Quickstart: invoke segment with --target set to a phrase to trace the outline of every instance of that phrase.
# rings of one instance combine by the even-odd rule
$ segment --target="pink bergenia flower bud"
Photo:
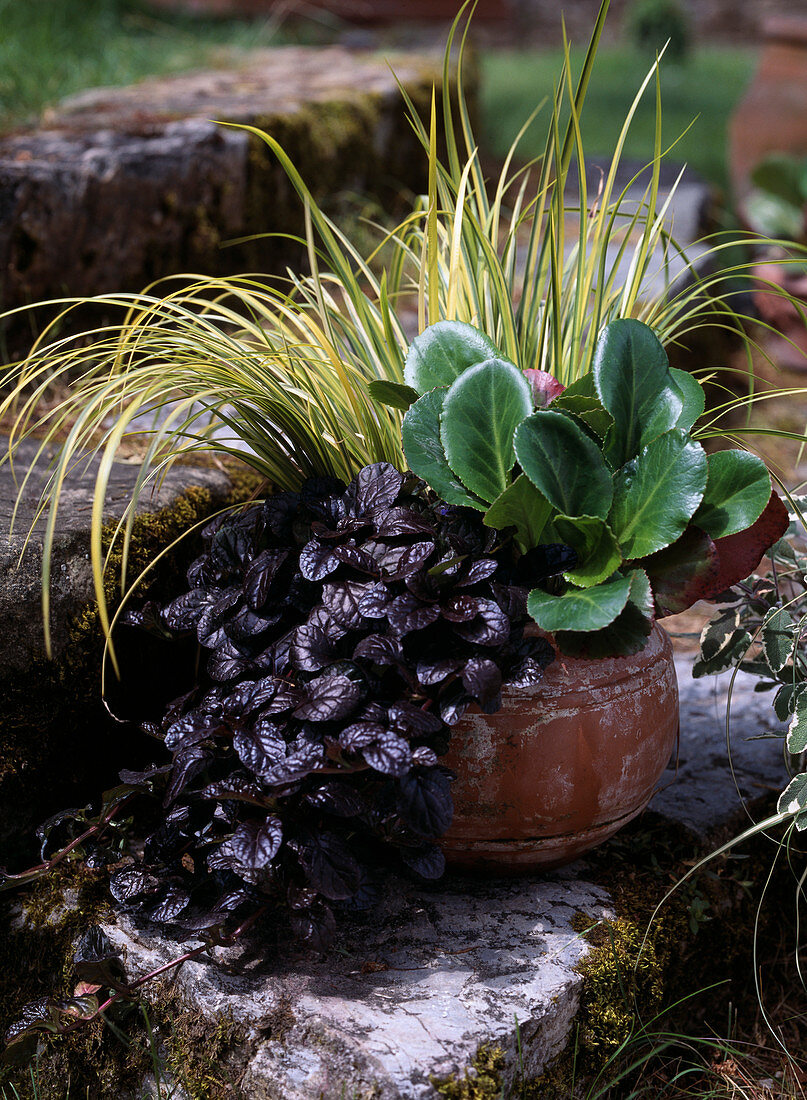
[[[565,390],[565,386],[548,372],[534,368],[528,368],[523,371],[531,387],[535,406],[539,408],[545,407]]]

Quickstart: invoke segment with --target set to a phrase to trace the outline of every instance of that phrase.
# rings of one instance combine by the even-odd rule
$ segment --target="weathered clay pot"
[[[768,18],[763,25],[763,46],[757,71],[751,84],[733,114],[729,128],[729,169],[735,200],[742,203],[750,188],[750,172],[769,153],[807,154],[807,17],[803,12],[803,4],[792,4],[793,9],[802,12]]]
[[[557,657],[538,686],[505,691],[501,710],[492,715],[472,712],[452,730],[451,751],[443,761],[458,774],[452,788],[455,809],[453,823],[441,842],[448,861],[454,865],[510,873],[557,865],[570,861],[608,838],[646,807],[671,756],[678,732],[678,693],[670,638],[656,625],[644,650],[635,656],[592,661]]]

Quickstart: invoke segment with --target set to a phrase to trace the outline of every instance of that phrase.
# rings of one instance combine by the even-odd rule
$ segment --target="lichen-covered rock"
[[[128,88],[93,90],[74,97],[47,114],[40,130],[0,137],[0,270],[4,271],[0,299],[5,310],[51,297],[140,289],[154,279],[180,272],[224,274],[252,271],[282,273],[290,259],[299,260],[303,250],[290,244],[288,235],[303,231],[303,205],[270,150],[243,131],[218,126],[210,120],[259,126],[279,139],[317,198],[332,213],[345,194],[371,194],[388,209],[401,188],[417,191],[424,185],[425,157],[405,117],[403,100],[385,58],[334,47],[324,50],[291,47],[257,52],[241,67],[150,81]],[[415,104],[427,109],[433,83],[441,84],[440,65],[421,57],[401,54],[388,59]],[[235,247],[220,248],[223,241],[251,234],[271,234]]]
[[[501,1050],[500,1083],[508,1087],[519,1073],[534,1079],[563,1048],[578,1005],[581,977],[575,968],[590,947],[574,930],[574,918],[582,912],[594,923],[610,913],[605,891],[566,871],[540,880],[452,879],[431,889],[398,882],[385,890],[382,903],[367,917],[345,917],[338,951],[324,959],[269,941],[263,959],[247,949],[217,950],[218,966],[200,958],[183,964],[170,979],[182,1002],[213,1022],[226,1018],[242,1028],[242,1070],[240,1094],[253,1100],[338,1100],[347,1095],[378,1100],[421,1100],[436,1096],[438,1082],[464,1075],[482,1045]],[[181,955],[183,948],[124,918],[104,927],[134,977]]]

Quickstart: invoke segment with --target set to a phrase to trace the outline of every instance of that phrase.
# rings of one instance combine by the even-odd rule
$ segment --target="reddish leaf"
[[[719,572],[705,598],[711,598],[747,577],[753,572],[768,549],[783,536],[789,525],[789,516],[786,508],[776,492],[772,491],[770,499],[758,520],[749,528],[744,531],[715,540],[719,563]]]
[[[531,388],[534,403],[537,408],[545,407],[565,390],[565,386],[558,381],[554,376],[547,372],[536,368],[527,368],[523,372]]]
[[[680,613],[694,604],[699,599],[707,598],[719,573],[718,554],[713,541],[703,530],[690,524],[681,536],[671,545],[635,563],[646,571],[652,588],[657,617]]]

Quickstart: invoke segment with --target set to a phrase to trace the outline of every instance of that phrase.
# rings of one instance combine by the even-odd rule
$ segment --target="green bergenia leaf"
[[[725,450],[708,455],[708,477],[703,500],[692,520],[713,539],[725,537],[747,529],[759,518],[769,501],[771,490],[770,476],[763,462],[749,452],[738,450]]]
[[[642,615],[650,620],[653,620],[654,610],[653,594],[648,574],[642,569],[635,569],[630,572],[631,585],[629,595],[629,602],[641,611]]]
[[[501,359],[490,359],[469,368],[453,382],[444,398],[440,426],[440,438],[449,466],[469,490],[490,504],[509,486],[509,475],[515,461],[513,438],[516,428],[532,410],[532,395],[528,382],[514,365]]]
[[[468,506],[484,510],[483,504],[469,494],[453,473],[447,461],[440,439],[440,417],[446,390],[433,390],[422,397],[410,407],[403,421],[401,431],[403,448],[409,466],[415,474],[427,482],[446,503],[461,506]]]
[[[690,431],[705,409],[705,392],[700,382],[687,371],[670,368],[670,372],[682,399],[683,404],[682,409],[674,426],[686,431]]]
[[[567,516],[589,515],[605,519],[611,506],[613,491],[612,476],[598,447],[572,419],[562,413],[547,409],[535,413],[520,424],[515,434],[515,453],[523,471],[557,510]]]
[[[516,527],[516,539],[522,550],[528,550],[538,545],[547,522],[552,511],[552,507],[527,477],[522,473],[515,480],[493,503],[483,517],[485,524],[494,528],[501,529],[511,527]]]
[[[621,576],[586,589],[571,589],[561,596],[553,596],[539,589],[532,590],[528,598],[528,611],[542,629],[552,633],[563,630],[578,632],[599,630],[613,622],[624,608],[628,600],[631,587],[631,576]]]
[[[560,540],[574,549],[577,555],[579,564],[572,570],[564,574],[565,579],[575,585],[585,588],[601,583],[613,574],[621,563],[621,553],[613,533],[602,518],[591,516],[570,517],[556,514],[553,523]]]
[[[387,380],[379,380],[368,382],[368,390],[372,398],[382,404],[405,411],[418,399],[419,393],[411,387]]]
[[[596,391],[593,375],[589,372],[569,385],[564,392],[554,399],[551,406],[554,411],[566,411],[583,421],[602,441],[613,423],[613,419],[603,406]]]
[[[468,368],[476,364],[499,356],[499,350],[488,337],[469,324],[457,321],[440,321],[428,327],[411,342],[405,362],[404,373],[405,382],[422,395],[437,387],[447,387]]]
[[[604,327],[596,346],[592,371],[597,392],[604,407],[615,421],[605,440],[605,456],[616,466],[622,466],[652,440],[675,426],[683,410],[683,396],[670,371],[665,351],[650,327],[634,319],[619,319]]]
[[[683,532],[703,497],[707,475],[706,452],[681,429],[673,429],[648,444],[636,459],[629,462],[614,475],[614,499],[609,521],[626,559],[636,559],[652,554],[675,541]]]

